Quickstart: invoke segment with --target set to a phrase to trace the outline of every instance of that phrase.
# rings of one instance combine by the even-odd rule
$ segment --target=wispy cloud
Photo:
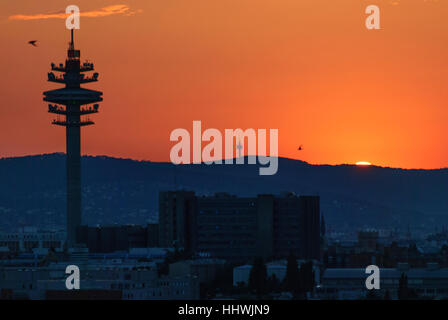
[[[391,0],[390,3],[390,4],[395,5],[399,5],[401,0]],[[428,2],[435,3],[440,1],[438,0],[423,0],[423,2]]]
[[[120,15],[131,16],[143,11],[141,9],[135,10],[131,10],[129,6],[122,4],[118,4],[116,5],[112,5],[99,9],[88,11],[80,11],[80,15],[83,17],[88,17],[92,18],[99,17],[104,17],[114,15]],[[57,12],[55,13],[45,13],[26,15],[20,14],[9,16],[9,20],[32,20],[55,19],[65,19],[69,15],[64,12]]]

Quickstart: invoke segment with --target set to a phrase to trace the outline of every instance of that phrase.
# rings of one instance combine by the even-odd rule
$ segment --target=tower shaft
[[[69,245],[76,243],[76,230],[81,224],[81,205],[82,201],[81,196],[81,143],[80,139],[81,131],[79,126],[66,126],[66,186],[67,190],[66,203],[67,216],[66,220],[67,226],[67,240]],[[80,116],[78,115],[69,114],[67,117],[67,122],[80,122]],[[80,106],[66,106],[69,108],[76,108],[79,110]]]

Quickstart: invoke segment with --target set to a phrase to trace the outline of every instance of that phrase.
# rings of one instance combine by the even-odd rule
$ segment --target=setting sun
[[[364,161],[363,161],[356,162],[356,165],[359,166],[370,166],[371,164],[370,162]]]

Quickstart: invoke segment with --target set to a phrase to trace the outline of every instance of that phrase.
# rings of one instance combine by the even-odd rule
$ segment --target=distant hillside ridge
[[[287,192],[321,196],[321,208],[328,222],[341,227],[347,224],[354,226],[374,225],[383,226],[414,224],[429,226],[444,224],[448,216],[448,169],[425,170],[421,169],[402,169],[371,166],[366,167],[353,165],[314,165],[298,160],[279,158],[278,173],[272,176],[259,176],[258,171],[259,166],[251,164],[233,165],[209,165],[203,164],[177,165],[161,162],[140,161],[102,156],[82,156],[83,209],[83,221],[90,224],[115,223],[144,223],[148,221],[157,221],[158,192],[162,190],[184,189],[207,195],[217,192],[226,192],[237,195],[253,196],[262,193],[281,194]],[[65,153],[49,154],[0,159],[0,229],[32,224],[44,227],[64,225],[65,213]]]

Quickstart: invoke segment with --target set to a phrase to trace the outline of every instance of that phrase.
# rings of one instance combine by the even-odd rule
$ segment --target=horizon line
[[[423,168],[412,168],[394,167],[377,165],[373,163],[368,166],[360,166],[355,163],[343,163],[337,164],[317,163],[311,163],[300,159],[296,159],[283,156],[277,156],[278,159],[282,159],[296,161],[301,162],[307,164],[311,166],[331,166],[335,167],[340,166],[346,166],[359,167],[360,169],[377,168],[402,170],[413,171],[429,171],[444,170],[448,169],[448,167],[432,168],[427,169]],[[176,165],[169,161],[157,161],[146,159],[135,159],[128,157],[123,157],[106,155],[96,154],[97,155],[89,154],[85,154],[80,157],[104,157],[113,159],[128,160],[140,162],[162,163],[171,164],[175,166],[188,165],[208,165],[204,162],[198,163],[180,164]],[[53,155],[66,155],[66,152],[50,152],[52,153],[29,154],[24,155],[0,157],[0,160],[6,160],[22,158],[29,157],[46,156]],[[232,160],[238,159],[240,157],[233,157]],[[249,157],[249,155],[245,155],[244,158]],[[220,160],[224,162],[226,158]],[[245,160],[244,164],[248,164]]]

